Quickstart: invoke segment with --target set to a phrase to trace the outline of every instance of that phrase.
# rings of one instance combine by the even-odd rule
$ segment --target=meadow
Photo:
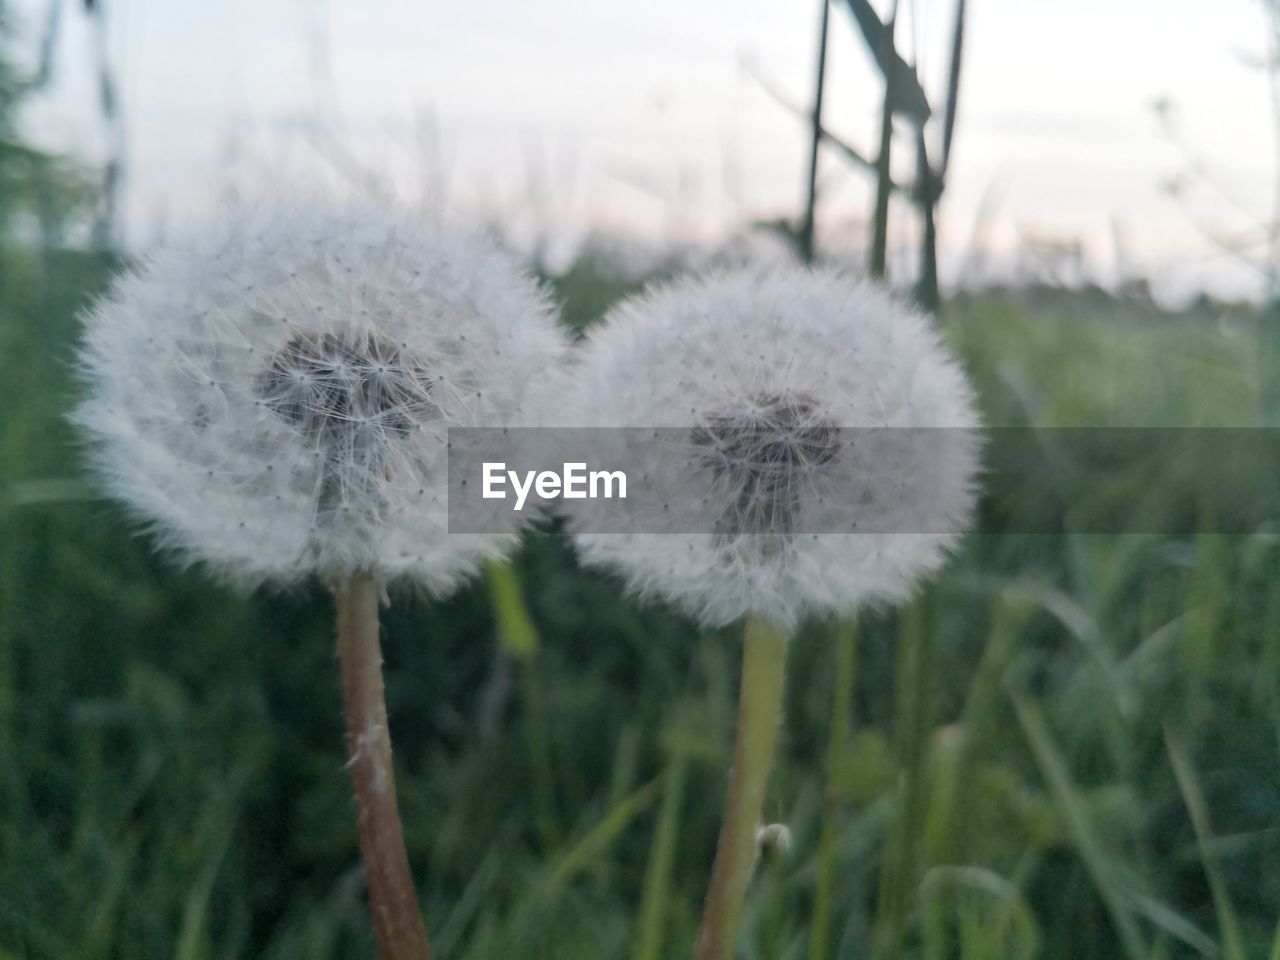
[[[751,883],[740,958],[1070,958],[1280,958],[1280,530],[1222,536],[1207,517],[1193,536],[999,531],[968,538],[944,574],[901,612],[870,612],[857,623],[809,623],[793,643],[779,762],[765,808],[792,839],[764,856]],[[93,491],[65,415],[77,396],[71,363],[79,310],[119,265],[110,256],[7,248],[0,264],[0,959],[188,960],[372,957],[347,775],[329,599],[321,589],[239,596],[157,558],[117,507]],[[438,957],[655,960],[688,955],[711,859],[730,752],[740,640],[733,631],[704,632],[673,611],[631,600],[609,576],[580,568],[564,535],[546,528],[528,537],[515,559],[443,603],[397,594],[384,619],[387,692],[408,848]],[[940,323],[978,388],[988,424],[1051,426],[1275,426],[1280,349],[1276,315],[1204,303],[1178,314],[1100,292],[1039,288],[953,296]],[[579,330],[637,284],[589,255],[548,282]],[[1141,476],[1148,510],[1184,510],[1178,487]]]

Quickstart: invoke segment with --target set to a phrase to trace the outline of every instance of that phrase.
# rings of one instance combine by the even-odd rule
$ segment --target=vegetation
[[[770,847],[751,884],[739,956],[785,960],[851,958],[1280,958],[1280,534],[1216,535],[1207,515],[1193,536],[993,532],[971,537],[947,572],[904,611],[807,626],[793,643],[778,766],[766,808],[793,840]],[[289,595],[236,596],[166,564],[82,477],[76,442],[63,417],[74,401],[75,315],[119,266],[110,254],[65,250],[61,229],[90,196],[67,167],[16,143],[10,119],[21,85],[0,70],[0,513],[0,960],[317,960],[373,956],[346,770],[330,601],[319,587]],[[527,539],[512,568],[498,567],[445,604],[397,595],[385,618],[386,677],[403,817],[434,946],[443,959],[656,960],[689,955],[715,840],[729,757],[741,642],[736,630],[704,635],[674,612],[628,599],[613,580],[578,566],[565,539],[553,528]],[[990,424],[1275,426],[1280,348],[1274,315],[1204,304],[1179,315],[1099,293],[1038,289],[958,297],[943,307],[945,332],[974,376]],[[586,328],[633,285],[591,252],[550,282],[575,329]],[[1143,475],[1148,510],[1186,511],[1176,485]]]
[[[870,615],[855,629],[814,623],[795,641],[779,767],[767,809],[793,833],[792,851],[761,863],[748,900],[743,957],[889,956],[954,957],[1273,956],[1280,906],[1280,594],[1280,538],[1263,531],[1253,536],[987,535],[972,538],[942,579],[901,615]],[[342,733],[328,599],[319,591],[239,598],[164,564],[80,478],[74,439],[61,418],[73,398],[74,313],[114,269],[109,259],[69,253],[44,257],[6,252],[0,387],[3,510],[0,548],[0,957],[40,958],[342,957],[371,955],[347,780],[338,760]],[[386,620],[388,694],[408,841],[441,957],[659,958],[688,950],[710,861],[729,750],[738,650],[736,634],[702,636],[675,613],[631,602],[610,579],[578,568],[564,538],[552,530],[529,539],[516,561],[519,582],[478,583],[444,605],[398,596]],[[946,330],[977,380],[992,424],[1252,424],[1267,421],[1264,328],[1248,312],[1161,314],[1148,306],[1076,295],[999,294],[959,300],[947,309]],[[625,286],[596,262],[556,286],[564,300],[598,310]]]

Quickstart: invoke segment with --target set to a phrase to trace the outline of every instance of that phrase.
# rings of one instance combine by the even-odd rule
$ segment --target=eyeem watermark
[[[522,511],[531,490],[541,500],[627,499],[627,480],[625,472],[620,470],[588,471],[586,462],[564,462],[560,473],[550,470],[521,472],[507,469],[507,462],[484,462],[482,469],[483,480],[482,495],[484,499],[506,499],[508,482],[515,495],[514,511]]]
[[[947,428],[838,427],[773,438],[716,421],[688,427],[566,428],[449,428],[447,519],[450,534],[506,533],[538,511],[567,521],[575,532],[747,536],[929,534],[950,529],[954,521],[947,496],[920,493],[958,457],[968,457],[980,437],[971,431]],[[1128,533],[1186,536],[1205,533],[1249,535],[1266,544],[1280,537],[1280,428],[996,427],[982,431],[983,495],[975,515],[975,532],[1007,534]],[[1152,495],[1151,477],[1160,478],[1160,496]]]

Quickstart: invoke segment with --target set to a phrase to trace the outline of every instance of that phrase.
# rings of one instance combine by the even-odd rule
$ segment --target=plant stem
[[[787,634],[776,627],[752,616],[746,623],[739,707],[733,765],[713,870],[701,921],[695,953],[697,960],[729,960],[733,953],[747,888],[757,853],[757,834],[782,711]]]
[[[683,804],[689,757],[683,744],[677,743],[671,747],[671,755],[664,778],[663,799],[645,878],[639,930],[635,942],[634,960],[661,960],[663,950],[672,874],[679,847],[680,813]]]
[[[917,177],[920,213],[922,221],[920,277],[917,290],[917,299],[922,309],[931,314],[936,314],[940,307],[940,298],[937,267],[937,242],[936,211],[938,182],[930,164],[923,125],[918,125],[916,131]]]
[[[892,84],[894,71],[887,66],[882,68],[885,84],[884,99],[881,121],[879,151],[876,159],[877,187],[870,258],[870,272],[873,277],[885,278],[887,265],[888,226],[890,195],[892,190],[891,163],[894,93]],[[890,18],[886,25],[880,42],[888,48],[883,53],[882,63],[887,64],[891,61],[888,56],[892,51],[896,24],[897,6],[895,1]]]
[[[931,613],[928,599],[922,596],[902,611],[895,674],[895,739],[899,766],[896,815],[888,836],[880,880],[879,894],[871,954],[872,960],[900,960],[904,956],[908,901],[920,878],[920,839],[925,831],[923,821],[931,715],[932,655]]]
[[[807,202],[800,232],[799,243],[802,261],[812,263],[815,256],[815,224],[817,193],[817,172],[820,148],[823,137],[822,117],[827,53],[827,42],[830,6],[829,0],[820,0],[821,8],[816,84],[812,117],[812,140],[807,182]]]
[[[948,77],[948,86],[942,140],[942,150],[938,168],[938,178],[944,182],[949,169],[949,162],[957,114],[966,13],[966,0],[957,0]]]
[[[840,803],[839,770],[845,755],[850,723],[849,716],[852,708],[856,665],[856,627],[852,621],[845,621],[838,628],[833,703],[829,735],[827,761],[827,781],[824,795],[818,871],[815,893],[814,917],[810,945],[810,960],[827,960],[830,954],[830,916],[836,864],[835,844]]]
[[[337,618],[338,646],[346,720],[348,763],[352,773],[357,812],[357,821],[371,917],[380,960],[430,960],[430,951],[408,862],[397,806],[381,666],[378,609],[381,587],[372,575],[356,574],[333,585]]]

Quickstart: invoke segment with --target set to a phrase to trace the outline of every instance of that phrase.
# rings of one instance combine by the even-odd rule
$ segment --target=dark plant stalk
[[[104,168],[93,228],[94,247],[98,250],[118,249],[123,246],[118,215],[125,170],[125,134],[115,75],[110,60],[106,16],[103,4],[99,2],[85,2],[85,12],[93,21],[94,53],[98,75],[99,103],[109,143],[109,154]]]
[[[337,619],[338,646],[346,720],[348,763],[352,774],[357,814],[357,821],[371,917],[380,960],[430,960],[430,951],[408,860],[397,805],[382,674],[378,612],[381,587],[371,574],[358,574],[337,582],[333,587]]]
[[[714,865],[699,929],[695,953],[696,960],[731,960],[737,937],[746,893],[757,854],[757,833],[761,820],[765,792],[774,754],[783,701],[787,633],[754,617],[747,620],[733,765]]]
[[[935,214],[935,207],[938,197],[937,180],[929,162],[924,127],[919,125],[916,129],[917,185],[918,202],[922,221],[920,264],[920,275],[917,293],[918,302],[925,311],[936,314],[940,307],[940,294],[937,267],[937,234]]]
[[[1280,0],[1266,0],[1265,9],[1268,21],[1268,59],[1267,64],[1273,116],[1273,131],[1275,138],[1276,156],[1280,158]],[[1271,221],[1269,233],[1270,242],[1268,276],[1269,293],[1273,307],[1280,311],[1280,159],[1273,172],[1275,177]],[[1278,936],[1276,949],[1280,950],[1280,936]]]
[[[917,294],[920,305],[928,312],[936,313],[941,305],[938,275],[936,214],[949,163],[957,114],[966,9],[966,0],[957,0],[948,79],[948,86],[943,121],[941,155],[935,172],[929,161],[923,122],[916,125],[917,175],[916,194],[922,220],[920,277]]]
[[[820,0],[821,8],[816,84],[812,117],[812,140],[807,185],[807,203],[799,237],[800,256],[805,263],[811,263],[815,256],[815,220],[817,196],[817,171],[820,147],[823,139],[822,117],[827,51],[827,41],[830,7],[830,0]]]
[[[938,166],[938,178],[944,180],[948,170],[958,107],[958,100],[961,71],[965,20],[966,16],[966,0],[957,0],[956,15],[953,30],[951,54],[948,76],[947,96],[944,113],[942,140],[942,151]]]
[[[882,75],[893,77],[891,84],[893,95],[892,104],[894,112],[920,122],[926,122],[932,113],[929,104],[914,68],[899,55],[894,46],[893,38],[897,9],[897,0],[893,3],[888,24],[881,22],[870,0],[844,0]]]
[[[881,122],[879,150],[876,161],[877,185],[869,268],[872,276],[882,278],[886,275],[887,257],[889,204],[893,186],[891,176],[891,154],[894,102],[895,104],[894,75],[893,70],[884,70],[885,91]],[[882,34],[881,43],[892,46],[896,23],[896,3],[895,9]]]

